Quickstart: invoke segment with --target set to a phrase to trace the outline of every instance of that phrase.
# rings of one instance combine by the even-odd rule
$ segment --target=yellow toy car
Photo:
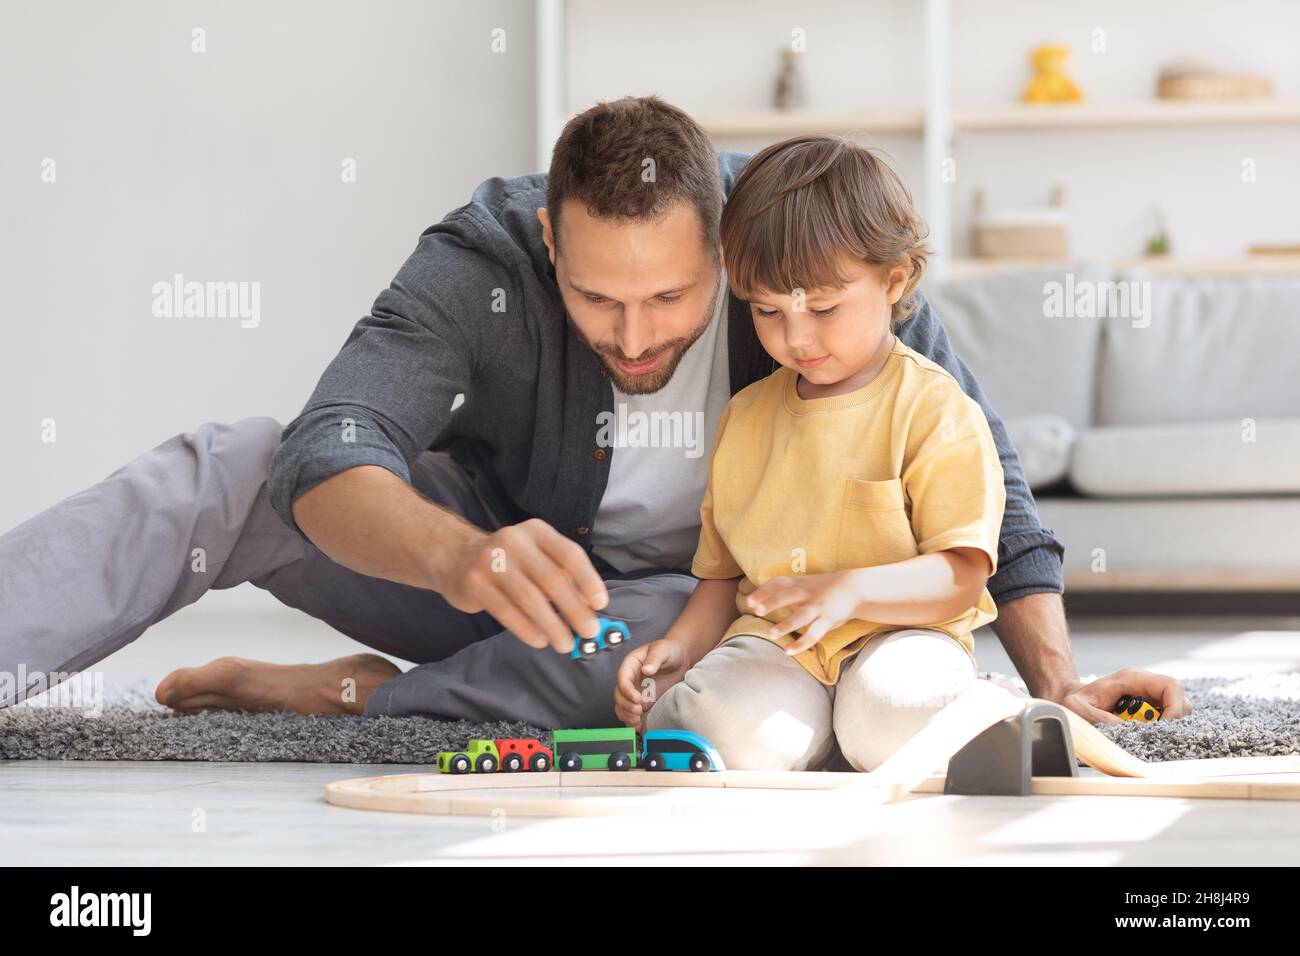
[[[1153,722],[1160,719],[1161,711],[1155,703],[1143,697],[1125,695],[1117,702],[1112,711],[1123,720],[1128,721]]]

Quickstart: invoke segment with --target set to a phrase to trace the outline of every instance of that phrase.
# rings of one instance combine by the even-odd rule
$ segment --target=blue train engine
[[[716,748],[705,738],[698,734],[682,730],[648,731],[643,737],[643,766],[648,771],[690,771],[695,772],[724,771],[726,767]]]

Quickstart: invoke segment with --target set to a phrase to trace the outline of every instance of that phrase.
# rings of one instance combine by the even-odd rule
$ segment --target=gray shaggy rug
[[[288,712],[270,713],[208,711],[182,715],[158,704],[152,694],[157,681],[140,681],[105,686],[92,708],[85,703],[93,698],[60,692],[61,687],[0,712],[0,759],[199,761],[232,762],[300,762],[366,764],[433,764],[439,750],[460,749],[470,737],[549,737],[549,731],[516,722],[445,721],[412,717],[306,716]]]
[[[142,681],[104,688],[93,709],[59,689],[0,712],[0,759],[105,760],[143,760],[432,764],[438,751],[462,747],[469,737],[536,737],[549,742],[549,730],[513,722],[479,723],[418,718],[302,716],[290,713],[207,712],[182,716],[154,702],[152,683]],[[1217,757],[1300,753],[1300,672],[1244,679],[1200,678],[1183,682],[1195,713],[1177,721],[1102,727],[1104,734],[1134,755],[1153,761]]]

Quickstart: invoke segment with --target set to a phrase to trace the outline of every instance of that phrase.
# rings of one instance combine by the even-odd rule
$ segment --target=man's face
[[[697,212],[687,203],[676,203],[662,218],[652,221],[621,221],[591,217],[581,203],[565,202],[560,219],[558,247],[547,210],[539,208],[538,215],[570,322],[584,341],[596,353],[616,387],[628,394],[654,393],[663,387],[671,378],[685,351],[708,328],[719,292],[719,264],[713,250],[706,249]]]

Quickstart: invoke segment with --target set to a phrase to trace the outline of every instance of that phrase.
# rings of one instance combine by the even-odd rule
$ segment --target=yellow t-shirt
[[[984,412],[945,369],[898,341],[881,371],[868,385],[842,395],[805,399],[796,392],[798,373],[784,367],[735,394],[725,409],[717,430],[701,512],[702,532],[691,570],[697,578],[742,578],[737,597],[738,617],[718,643],[742,634],[761,636],[791,613],[787,606],[760,617],[750,614],[744,597],[773,577],[882,565],[961,546],[984,550],[994,571],[1006,492],[999,458]],[[901,627],[854,619],[828,632],[819,643],[795,658],[823,684],[835,684],[842,665],[872,637]],[[986,588],[975,606],[951,620],[923,625],[958,639],[974,661],[972,631],[996,618],[995,606]],[[775,642],[784,646],[794,639],[786,634]]]

